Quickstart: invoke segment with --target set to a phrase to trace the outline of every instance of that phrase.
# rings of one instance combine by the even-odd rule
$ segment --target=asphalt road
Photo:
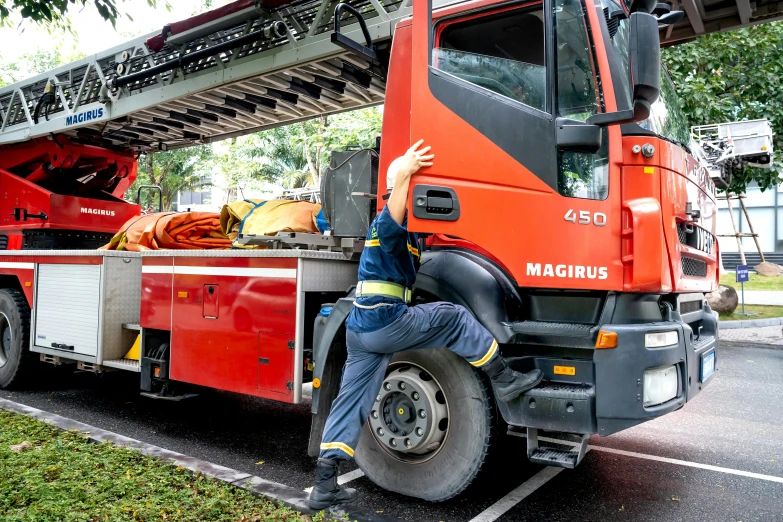
[[[360,506],[407,521],[473,521],[477,522],[542,520],[637,521],[651,520],[720,521],[783,521],[783,348],[724,342],[719,353],[719,372],[709,387],[680,411],[606,438],[592,437],[591,449],[576,470],[561,470],[529,464],[525,456],[525,438],[507,435],[500,440],[502,458],[496,458],[472,490],[452,501],[436,504],[398,496],[381,490],[363,476],[350,482],[361,492]],[[309,405],[293,406],[211,390],[191,401],[170,403],[141,398],[135,388],[137,376],[114,372],[99,378],[91,374],[67,374],[59,372],[47,374],[37,389],[4,393],[3,397],[172,450],[303,489],[311,484],[315,462],[306,455],[310,418]]]

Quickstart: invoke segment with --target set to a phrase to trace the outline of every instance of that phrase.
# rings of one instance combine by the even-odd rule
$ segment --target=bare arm
[[[394,160],[389,167],[387,174],[387,179],[394,176],[394,186],[387,206],[392,217],[398,224],[402,225],[405,215],[411,176],[424,167],[428,167],[432,165],[433,154],[425,155],[432,148],[429,146],[416,150],[423,144],[424,140],[419,140],[402,156]]]

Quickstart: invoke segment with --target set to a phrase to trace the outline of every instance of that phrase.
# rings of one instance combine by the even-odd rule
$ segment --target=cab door
[[[593,5],[593,20],[588,20],[586,6],[579,0],[553,0],[514,4],[476,0],[432,13],[430,0],[414,2],[411,69],[411,143],[423,138],[435,155],[434,166],[421,171],[412,179],[408,226],[411,231],[447,234],[475,243],[502,263],[521,286],[608,289],[621,283],[619,203],[613,208],[608,195],[615,190],[619,202],[619,184],[609,176],[608,132],[603,130],[603,144],[596,154],[558,149],[558,128],[570,120],[581,120],[606,109],[601,102],[599,75],[589,27],[600,23]]]

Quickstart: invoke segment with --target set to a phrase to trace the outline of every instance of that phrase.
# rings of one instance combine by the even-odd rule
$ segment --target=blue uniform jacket
[[[394,221],[386,205],[371,224],[366,239],[365,248],[361,256],[358,273],[358,280],[389,281],[409,288],[413,286],[420,263],[420,253],[418,249],[418,235],[407,231],[407,213],[401,225]],[[369,309],[354,307],[346,321],[346,328],[356,332],[372,332],[389,325],[400,317],[407,309],[407,305],[402,300],[378,296],[357,298],[358,305],[371,306],[383,303],[390,305]]]

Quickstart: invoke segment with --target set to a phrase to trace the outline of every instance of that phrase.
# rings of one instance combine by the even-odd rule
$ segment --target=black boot
[[[541,382],[543,375],[541,371],[537,369],[527,373],[520,373],[511,369],[507,364],[504,358],[498,355],[482,368],[490,377],[496,399],[506,402],[513,400],[523,393],[535,387]]]
[[[353,502],[357,499],[358,495],[355,489],[347,488],[338,485],[337,481],[338,471],[338,460],[319,458],[317,462],[317,480],[316,484],[311,491],[309,498],[309,505],[311,509],[319,511],[335,505],[345,504]]]

